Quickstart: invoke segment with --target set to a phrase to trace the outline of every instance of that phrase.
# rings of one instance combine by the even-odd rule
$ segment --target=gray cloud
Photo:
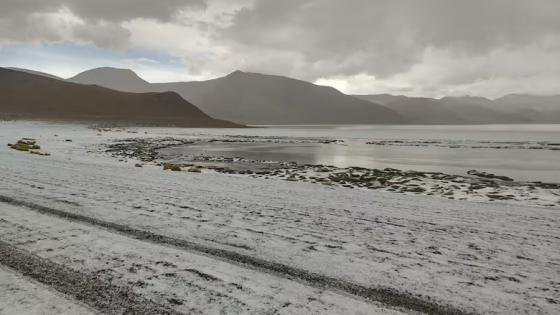
[[[374,92],[407,91],[411,94],[432,96],[444,93],[462,93],[470,89],[489,95],[514,92],[506,89],[517,89],[527,91],[560,90],[560,28],[560,1],[554,0],[245,0],[0,0],[0,44],[16,42],[59,41],[64,40],[90,42],[100,47],[115,50],[137,47],[164,51],[184,61],[191,74],[203,79],[226,74],[237,69],[290,76],[311,81],[334,83],[348,91],[362,93]]]
[[[112,21],[119,21],[128,20],[136,18],[150,18],[162,21],[168,21],[180,10],[190,6],[201,7],[205,4],[205,0],[167,0],[163,1],[145,0],[97,0],[93,1],[89,0],[61,0],[65,6],[80,16],[87,19],[100,19]]]
[[[283,52],[297,52],[304,61],[302,69],[296,64],[278,64],[278,70],[291,69],[292,73],[310,79],[331,75],[352,75],[364,72],[380,77],[385,77],[409,70],[414,65],[422,61],[427,48],[444,49],[459,57],[484,55],[497,48],[518,49],[547,38],[560,38],[560,0],[483,0],[461,1],[437,0],[414,1],[402,0],[355,0],[349,1],[327,0],[257,0],[252,8],[239,10],[231,27],[223,30],[222,39],[234,42],[238,51],[253,51],[265,48]],[[314,64],[322,64],[322,67],[314,68]]]
[[[120,23],[139,18],[151,19],[160,22],[168,22],[183,9],[190,8],[203,8],[206,0],[168,0],[164,1],[142,0],[3,0],[0,4],[0,43],[13,42],[60,41],[64,40],[90,42],[101,48],[121,50],[127,47],[132,32],[124,27]]]
[[[84,41],[95,43],[98,47],[116,50],[121,50],[128,47],[131,34],[130,30],[124,28],[118,24],[110,23],[95,23],[97,24],[83,25],[79,25],[73,28],[73,36]]]
[[[10,19],[0,19],[0,44],[3,42],[30,42],[39,40],[58,41],[63,39],[64,25],[57,25],[49,18],[44,16],[28,15],[18,13],[12,15]]]
[[[100,20],[117,22],[130,20],[136,18],[149,18],[164,21],[169,21],[177,11],[189,7],[203,7],[205,4],[205,0],[167,0],[163,1],[147,0],[3,0],[1,4],[0,17],[8,17],[17,13],[27,13],[27,14],[56,11],[62,8],[66,8],[78,16],[86,20]]]
[[[64,40],[82,42],[90,42],[101,48],[116,50],[120,50],[124,49],[128,46],[131,32],[117,23],[105,22],[78,23],[64,18],[56,14],[33,14],[27,15],[21,14],[17,14],[8,19],[0,19],[0,45],[3,42],[36,42],[41,41],[56,42]]]

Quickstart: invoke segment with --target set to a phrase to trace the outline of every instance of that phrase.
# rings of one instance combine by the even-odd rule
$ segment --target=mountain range
[[[212,80],[195,82],[149,83],[138,76],[131,70],[108,68],[98,68],[83,72],[68,80],[84,84],[96,84],[123,91],[133,92],[164,91],[175,91],[213,117],[249,124],[382,124],[504,124],[527,123],[560,123],[560,96],[510,95],[494,100],[481,97],[444,97],[440,99],[387,95],[346,95],[330,87],[319,86],[311,83],[285,77],[237,71],[224,77]]]
[[[419,124],[504,124],[554,122],[542,119],[538,119],[535,115],[527,115],[522,112],[523,106],[516,108],[509,108],[506,102],[503,102],[499,99],[494,101],[486,98],[466,96],[460,97],[444,97],[440,99],[428,98],[419,98],[384,94],[382,95],[354,95],[356,97],[383,105],[400,113],[408,122]],[[556,102],[557,106],[560,110],[560,97],[556,97]],[[532,96],[526,99],[530,103],[532,98],[538,98],[538,96]],[[560,115],[556,115],[556,121],[560,123]]]
[[[149,83],[129,70],[106,68],[99,68],[81,73],[67,80],[75,83],[99,85],[127,92],[153,92],[174,91],[213,117],[252,125],[265,124],[395,124],[407,122],[400,114],[383,106],[346,95],[331,87],[320,86],[304,81],[278,76],[236,71],[224,77],[207,81],[166,83]]]
[[[78,84],[22,71],[0,68],[0,120],[45,120],[83,122],[91,122],[134,125],[165,126],[194,127],[245,127],[241,125],[212,118],[174,92],[150,93],[128,93],[102,87]]]
[[[386,94],[376,95],[346,95],[331,87],[321,86],[304,81],[279,76],[237,71],[220,78],[204,81],[161,83],[149,83],[129,69],[97,68],[80,73],[66,81],[87,85],[96,85],[125,92],[138,93],[173,91],[196,106],[209,115],[220,119],[255,125],[307,124],[501,124],[560,123],[560,96],[548,96],[512,94],[494,100],[472,96],[433,98],[420,98]]]

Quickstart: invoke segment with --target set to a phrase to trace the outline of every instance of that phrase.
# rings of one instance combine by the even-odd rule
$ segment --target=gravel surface
[[[171,310],[162,307],[144,299],[125,287],[116,286],[98,279],[95,275],[84,274],[21,250],[5,242],[0,241],[0,263],[22,274],[51,287],[60,292],[68,295],[106,314],[147,315],[159,314],[164,315],[173,315],[178,314]]]
[[[63,314],[76,315],[97,315],[100,314],[93,309],[57,291],[51,290],[49,286],[40,283],[22,275],[0,264],[0,314],[5,315],[51,315],[55,314],[59,315]]]

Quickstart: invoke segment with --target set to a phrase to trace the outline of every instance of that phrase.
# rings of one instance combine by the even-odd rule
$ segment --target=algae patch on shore
[[[27,138],[23,138],[19,140],[14,144],[8,143],[8,146],[12,149],[19,151],[30,152],[30,154],[32,154],[44,156],[51,156],[49,155],[51,154],[38,151],[32,151],[35,150],[41,150],[41,146],[37,144],[36,140],[35,139]]]

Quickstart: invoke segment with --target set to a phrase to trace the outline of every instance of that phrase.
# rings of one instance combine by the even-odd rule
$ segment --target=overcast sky
[[[161,82],[215,78],[237,70],[283,75],[335,87],[346,93],[372,94],[385,93],[435,97],[445,95],[476,95],[495,97],[510,93],[560,94],[560,0],[164,0],[0,0],[0,65],[27,68],[69,77],[93,67],[108,66],[132,69],[149,82]]]

